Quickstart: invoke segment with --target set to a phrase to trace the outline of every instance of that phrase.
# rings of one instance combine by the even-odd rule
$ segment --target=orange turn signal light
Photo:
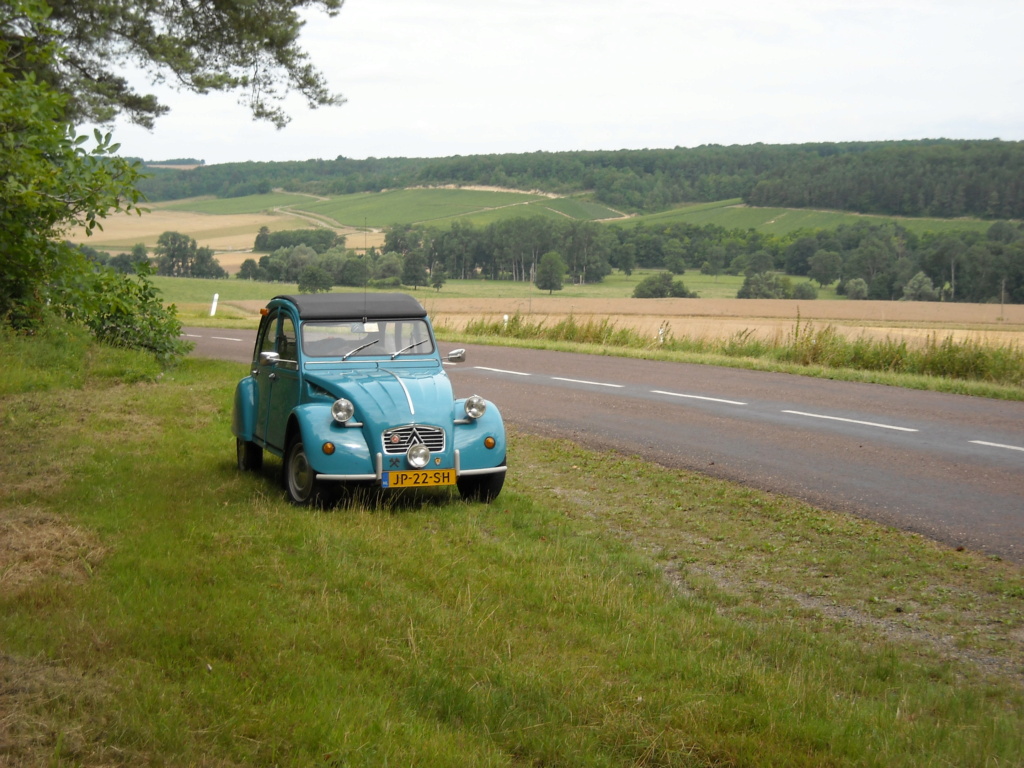
[[[322,450],[325,455],[332,455],[335,453],[336,447],[333,443],[329,442],[325,442],[322,447]]]
[[[492,449],[496,446],[496,441],[494,437],[488,436],[484,441],[485,448]]]

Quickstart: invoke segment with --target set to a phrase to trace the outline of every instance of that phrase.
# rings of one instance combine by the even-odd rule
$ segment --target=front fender
[[[319,402],[296,407],[291,413],[288,440],[292,439],[294,434],[299,434],[305,447],[307,458],[315,473],[331,475],[366,475],[375,473],[375,465],[361,427],[344,427],[336,423],[331,414],[331,406]],[[322,447],[327,443],[334,444],[334,454],[325,454]]]
[[[498,408],[488,400],[486,411],[481,418],[467,423],[455,424],[454,429],[455,447],[459,452],[461,470],[487,469],[502,465],[506,457],[506,434],[502,418]],[[455,401],[454,413],[457,420],[465,420],[464,399]],[[483,442],[489,437],[493,438],[495,442],[494,447],[488,449]]]
[[[232,431],[234,436],[248,442],[253,440],[255,433],[255,427],[257,407],[256,400],[256,382],[250,375],[238,382],[235,390],[234,397],[232,420]]]

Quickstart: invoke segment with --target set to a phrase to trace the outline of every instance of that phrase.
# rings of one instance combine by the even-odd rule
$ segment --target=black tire
[[[261,470],[263,465],[263,449],[254,443],[237,438],[236,439],[237,462],[239,470],[246,472],[257,472]]]
[[[300,438],[296,437],[289,444],[285,456],[283,469],[284,475],[284,484],[289,498],[292,503],[302,506],[315,505],[322,505],[325,500],[323,483],[316,481],[315,473],[309,463],[304,446]]]
[[[456,482],[459,493],[463,501],[489,503],[496,499],[502,490],[506,472],[497,472],[480,475],[475,475],[458,478]]]

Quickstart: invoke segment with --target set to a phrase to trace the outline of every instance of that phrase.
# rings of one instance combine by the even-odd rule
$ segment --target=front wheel
[[[292,503],[304,506],[314,504],[323,504],[326,500],[323,483],[317,481],[315,472],[309,463],[305,448],[300,438],[297,437],[290,442],[285,455],[284,466],[284,484]]]
[[[462,477],[457,479],[457,488],[462,499],[466,501],[490,503],[500,494],[505,480],[506,472],[497,472],[487,474]]]

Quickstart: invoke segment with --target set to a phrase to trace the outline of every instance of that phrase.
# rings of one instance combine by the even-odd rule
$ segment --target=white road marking
[[[522,376],[530,376],[533,374],[527,373],[486,367],[476,366],[476,370],[482,370],[500,373]]]
[[[180,335],[187,337],[188,338],[203,338],[203,336],[202,335],[194,334],[186,334],[184,333]]]
[[[237,342],[241,342],[244,340],[239,338],[225,337],[213,336],[212,339],[216,340],[220,340]]]
[[[675,397],[692,399],[744,406],[748,404],[746,402],[734,401],[725,399],[687,394],[665,391],[655,390],[651,393]]]
[[[552,377],[553,380],[560,381],[606,387],[613,388],[622,388],[625,386],[622,385],[607,383],[558,377]]]
[[[790,410],[784,410],[781,412],[790,414],[837,421],[899,431],[908,432],[917,432],[920,430],[910,428],[851,419],[820,414],[816,414]]]
[[[976,440],[973,440],[969,443],[985,446],[1024,452],[1024,447],[1008,445]]]

